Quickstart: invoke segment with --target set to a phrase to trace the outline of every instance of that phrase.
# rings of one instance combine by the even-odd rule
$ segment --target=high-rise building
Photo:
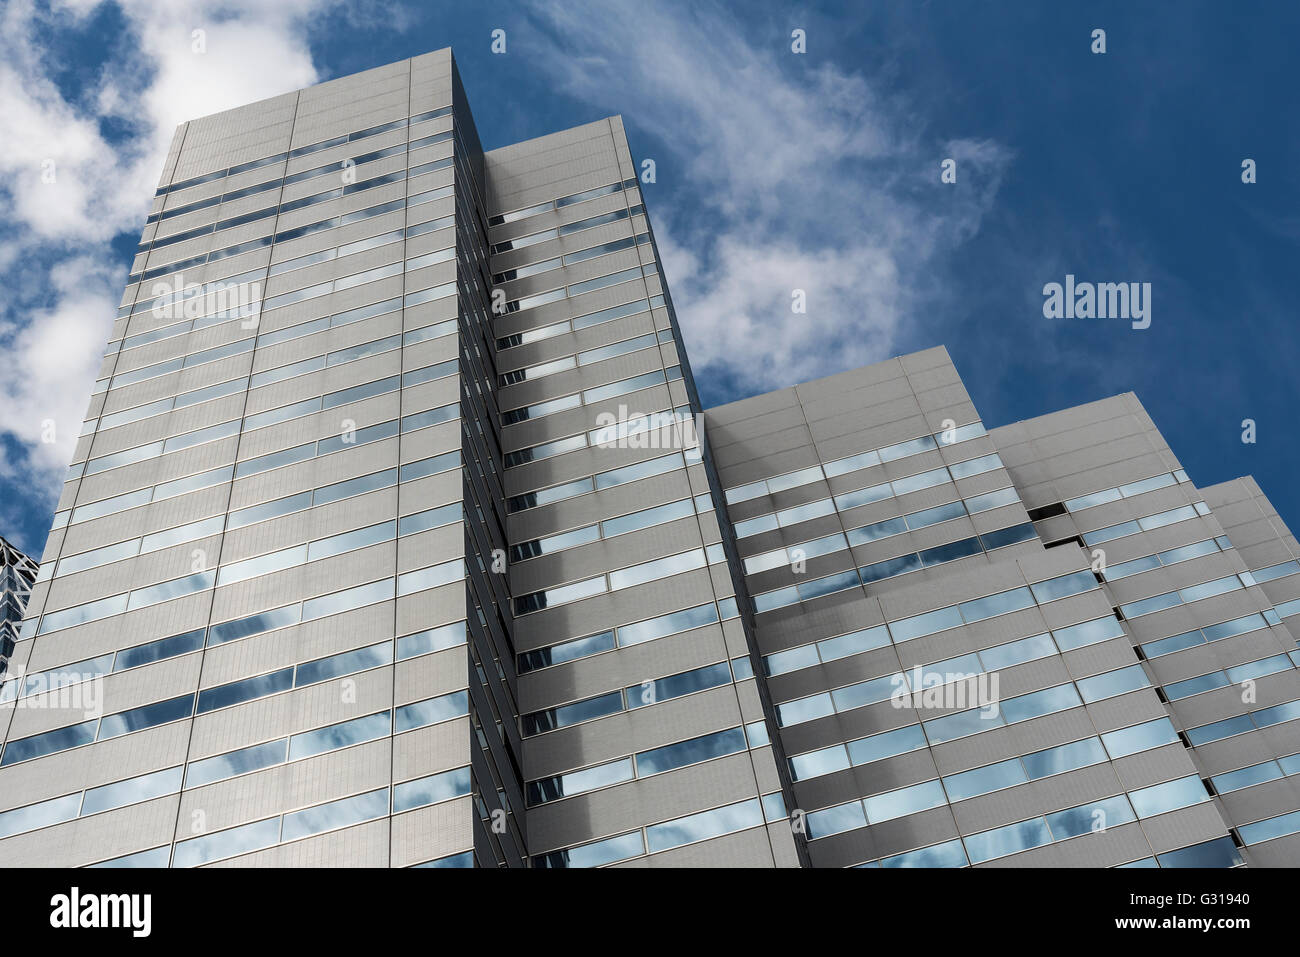
[[[0,536],[0,677],[4,674],[8,658],[14,649],[18,630],[30,592],[31,586],[38,572],[36,563],[6,540]]]
[[[1198,492],[1132,394],[987,431],[945,351],[933,349],[702,413],[621,121],[616,117],[485,153],[449,51],[439,51],[199,120],[178,127],[131,273],[13,657],[25,677],[9,684],[0,767],[0,863],[78,866],[312,865],[429,866],[1272,865],[1300,861],[1300,680],[1287,615],[1300,612],[1300,547],[1249,479]]]

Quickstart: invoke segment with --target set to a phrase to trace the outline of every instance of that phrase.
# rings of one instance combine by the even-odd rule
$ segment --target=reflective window
[[[471,790],[471,776],[469,767],[464,767],[395,785],[393,791],[393,814],[432,804],[469,794]]]
[[[388,788],[384,788],[301,811],[285,814],[283,819],[282,840],[287,841],[328,830],[359,823],[385,815],[389,809]]]
[[[172,867],[193,867],[215,860],[267,847],[279,842],[280,820],[276,817],[176,843],[172,863]]]
[[[642,777],[667,771],[745,750],[747,746],[742,728],[733,728],[655,749],[638,753],[636,757],[637,774]]]
[[[387,735],[390,729],[389,713],[385,711],[294,735],[290,738],[289,761],[353,745]]]
[[[759,799],[754,798],[749,800],[646,827],[646,837],[651,853],[764,824],[764,819]]]
[[[197,761],[191,761],[186,770],[185,787],[192,788],[247,772],[273,766],[286,760],[288,738],[256,745]]]
[[[400,733],[467,715],[469,706],[468,692],[462,690],[401,706],[396,710],[395,733]]]
[[[1046,820],[1054,839],[1058,841],[1132,822],[1137,819],[1128,801],[1122,794],[1085,805],[1045,815]]]
[[[1138,817],[1143,819],[1173,810],[1210,800],[1201,780],[1197,775],[1191,775],[1186,777],[1130,792],[1129,796]]]
[[[972,863],[980,863],[1050,843],[1052,838],[1045,820],[1040,817],[965,837],[965,844]]]
[[[86,790],[81,809],[82,816],[127,805],[178,792],[181,788],[183,768],[179,766]]]

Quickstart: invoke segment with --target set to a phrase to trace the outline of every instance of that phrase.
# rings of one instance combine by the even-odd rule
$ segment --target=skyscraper
[[[0,675],[4,670],[3,666],[14,649],[17,633],[37,570],[36,563],[0,536],[0,654],[5,660],[0,666]]]
[[[1298,859],[1296,644],[1282,619],[1300,608],[1296,542],[1248,479],[1198,493],[1131,394],[987,432],[942,348],[702,412],[621,121],[616,117],[484,153],[449,50],[443,50],[181,125],[135,259],[14,655],[26,683],[11,683],[0,767],[0,863],[49,865],[696,866],[1279,864]]]

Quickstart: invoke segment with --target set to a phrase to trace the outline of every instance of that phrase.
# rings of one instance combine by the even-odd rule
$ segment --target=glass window
[[[1038,536],[1031,521],[1022,524],[1008,527],[981,534],[980,538],[985,551],[991,551],[1017,543],[1035,540]]]
[[[1243,587],[1241,582],[1235,575],[1199,584],[1180,590],[1179,594],[1184,602],[1190,602],[1236,590]]]
[[[1267,627],[1267,623],[1261,615],[1253,614],[1225,622],[1205,626],[1202,631],[1207,641],[1212,641],[1234,636]]]
[[[986,472],[996,468],[1002,467],[1002,462],[997,454],[991,454],[985,456],[953,464],[948,467],[950,473],[955,480]]]
[[[279,764],[286,760],[288,738],[283,738],[189,763],[184,784],[189,789],[247,772],[258,770]]]
[[[1074,512],[1098,505],[1120,500],[1121,496],[1119,488],[1112,488],[1067,500],[1064,504],[1067,510]]]
[[[1221,671],[1181,681],[1169,683],[1164,686],[1165,693],[1170,700],[1176,700],[1219,688],[1227,686],[1229,682],[1227,676]]]
[[[259,613],[243,619],[234,620],[212,626],[209,635],[209,644],[217,644],[257,634],[277,628],[297,624],[300,620],[300,608],[297,604]]]
[[[1185,733],[1193,745],[1198,745],[1254,730],[1255,726],[1248,715],[1242,715],[1206,725],[1187,729]]]
[[[725,661],[683,673],[656,679],[627,687],[625,693],[629,709],[650,705],[726,684],[731,681],[731,670]]]
[[[743,729],[737,727],[636,754],[637,775],[641,777],[668,771],[746,750],[747,746]]]
[[[886,483],[861,489],[835,496],[833,500],[836,508],[843,511],[889,498],[893,496],[893,490],[889,483]]]
[[[307,561],[309,548],[304,544],[222,566],[217,575],[217,585],[232,584],[300,565]]]
[[[1300,832],[1300,811],[1293,812],[1239,827],[1239,832],[1244,843],[1253,844]]]
[[[1284,777],[1283,770],[1276,761],[1268,761],[1234,771],[1212,776],[1211,781],[1216,790],[1221,793],[1226,793]]]
[[[95,740],[97,721],[93,719],[80,724],[57,729],[32,736],[9,740],[5,745],[0,765],[7,765],[86,744]]]
[[[1044,633],[982,650],[978,653],[985,670],[990,672],[1017,664],[1046,657],[1055,654],[1057,650],[1049,634]]]
[[[915,724],[848,742],[847,749],[852,765],[859,766],[926,747],[926,740],[920,724]]]
[[[519,657],[519,669],[521,673],[552,665],[565,663],[615,648],[613,631],[607,631],[599,634],[585,637],[534,651],[522,653]]]
[[[469,767],[464,767],[395,785],[393,795],[393,814],[432,804],[469,794],[471,790],[471,776]]]
[[[468,692],[463,690],[401,706],[397,709],[395,728],[398,734],[403,732],[468,715]]]
[[[843,712],[887,700],[897,691],[905,687],[903,676],[896,674],[884,676],[833,690],[831,695],[836,711]]]
[[[79,792],[50,800],[0,813],[0,838],[60,823],[77,817],[82,796]]]
[[[1078,706],[1082,703],[1073,685],[1065,684],[1010,699],[1002,704],[1007,723],[1013,723]]]
[[[1230,837],[1225,836],[1212,841],[1156,855],[1161,868],[1227,868],[1237,866],[1244,862]]]
[[[1144,819],[1162,813],[1210,800],[1199,776],[1191,775],[1186,777],[1130,792],[1130,799],[1138,817]]]
[[[811,812],[806,815],[805,822],[809,839],[815,839],[857,828],[866,827],[867,821],[861,801],[856,801]]]
[[[161,796],[176,793],[181,789],[183,767],[178,766],[91,789],[86,791],[80,814],[86,815],[144,801]]]
[[[970,709],[923,722],[930,743],[935,744],[975,734],[993,728],[1002,726],[1006,723],[1000,711],[996,712],[983,709]]]
[[[835,711],[830,694],[825,692],[776,705],[776,710],[779,723],[784,727],[808,721],[831,714]]]
[[[626,834],[534,858],[534,866],[541,868],[581,868],[596,867],[638,856],[646,852],[640,831]]]
[[[1047,823],[1054,837],[1058,841],[1132,822],[1136,819],[1127,799],[1122,794],[1085,805],[1045,815]]]
[[[940,780],[933,780],[876,795],[863,799],[868,819],[873,825],[927,809],[945,805],[947,801]]]
[[[1076,684],[1085,702],[1092,702],[1119,695],[1133,690],[1150,686],[1150,682],[1140,663],[1129,667],[1078,680]]]
[[[194,705],[194,695],[188,694],[182,696],[148,705],[117,714],[105,716],[101,721],[97,740],[102,740],[155,726],[190,716]]]
[[[623,699],[621,691],[615,691],[581,701],[533,713],[523,717],[524,735],[538,734],[623,711]]]
[[[1066,651],[1097,643],[1106,640],[1123,636],[1125,632],[1118,620],[1111,616],[1083,622],[1078,624],[1054,630],[1052,634],[1061,650]]]
[[[861,469],[870,467],[880,464],[880,457],[874,449],[830,463],[824,466],[826,477],[834,477]]]
[[[702,567],[707,563],[703,549],[697,549],[687,552],[655,560],[608,573],[612,591],[667,577]]]
[[[1021,587],[974,600],[963,602],[957,606],[963,619],[968,623],[972,623],[1034,606],[1034,598],[1028,587]]]
[[[923,550],[919,554],[922,564],[929,566],[959,559],[980,553],[982,549],[980,541],[977,537],[970,538]]]
[[[1023,783],[1028,780],[1019,760],[1015,758],[998,763],[946,776],[942,780],[950,800],[954,802]]]
[[[1040,817],[965,837],[965,843],[972,863],[980,863],[1051,843],[1052,838],[1045,820]]]
[[[911,475],[901,479],[897,479],[892,482],[893,493],[897,496],[947,483],[949,479],[949,474],[946,468],[940,468]]]
[[[909,529],[917,529],[948,521],[966,515],[966,509],[960,500],[909,514],[905,516],[907,524]]]
[[[878,453],[882,462],[892,461],[925,451],[938,448],[932,435],[925,435],[918,438],[880,449]]]
[[[203,690],[199,694],[197,713],[201,714],[219,708],[234,705],[289,689],[293,686],[293,668],[289,667],[278,671],[237,681]]]
[[[648,509],[617,518],[605,520],[601,525],[604,536],[610,537],[693,515],[695,511],[691,500],[683,500]]]
[[[1161,562],[1155,555],[1136,559],[1109,567],[1104,570],[1104,577],[1109,581],[1118,580],[1160,566]]]
[[[391,521],[354,530],[312,542],[308,547],[307,561],[311,562],[375,544],[392,540],[396,534],[396,523]]]
[[[902,642],[938,632],[964,624],[958,606],[950,606],[930,612],[889,623],[889,629],[893,636],[895,642]]]
[[[967,866],[968,862],[964,848],[960,838],[941,844],[908,852],[883,859],[879,862],[881,867],[906,868],[957,868]]]
[[[301,811],[284,814],[282,839],[287,841],[328,830],[359,823],[385,815],[388,811],[389,801],[387,787]]]
[[[703,812],[647,827],[646,831],[649,847],[651,853],[764,824],[764,820],[759,798],[749,800]]]
[[[231,512],[229,518],[229,526],[231,530],[240,528],[272,518],[309,508],[312,503],[312,493],[308,491],[298,494]]]
[[[890,559],[860,567],[859,572],[864,584],[904,574],[919,569],[922,565],[921,557],[914,553],[910,553]]]
[[[1035,598],[1040,604],[1088,591],[1099,587],[1096,579],[1091,571],[1082,571],[1036,583],[1030,586]]]
[[[527,790],[528,805],[533,806],[631,780],[634,776],[632,758],[626,758],[598,766],[528,783]]]
[[[140,542],[137,538],[132,540],[66,557],[59,560],[56,575],[62,576],[71,574],[113,562],[135,557],[139,550]]]
[[[1014,488],[1009,487],[965,499],[966,508],[971,514],[1000,507],[1014,503],[1019,502],[1018,494]]]
[[[394,581],[390,578],[305,601],[303,606],[302,621],[309,621],[336,614],[376,602],[394,598]]]
[[[1092,737],[1025,755],[1022,760],[1029,779],[1033,780],[1104,762],[1108,759],[1100,738]]]
[[[1153,490],[1170,486],[1176,484],[1174,476],[1168,472],[1150,478],[1134,482],[1120,487],[1118,491],[1123,497],[1132,497]]]
[[[90,868],[164,868],[168,866],[171,854],[171,849],[169,845],[131,854],[86,866]]]
[[[118,595],[59,611],[45,613],[41,619],[38,634],[43,634],[116,615],[121,613],[127,609],[127,595]]]
[[[890,639],[887,626],[883,624],[848,634],[822,640],[816,643],[817,650],[822,661],[830,661],[889,645]]]
[[[789,762],[792,779],[798,781],[847,769],[850,765],[847,751],[844,745],[836,745],[789,758]]]
[[[299,664],[296,671],[294,687],[301,687],[391,663],[392,659],[392,646],[387,640],[370,646]]]
[[[278,842],[280,831],[280,819],[276,817],[176,843],[172,863],[172,867],[193,867],[215,860],[271,846]]]

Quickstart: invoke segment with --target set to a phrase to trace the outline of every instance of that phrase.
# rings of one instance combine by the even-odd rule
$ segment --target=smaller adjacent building
[[[32,584],[38,572],[38,564],[2,537],[0,537],[0,676],[5,673],[9,655],[13,651],[18,627],[23,615]]]

